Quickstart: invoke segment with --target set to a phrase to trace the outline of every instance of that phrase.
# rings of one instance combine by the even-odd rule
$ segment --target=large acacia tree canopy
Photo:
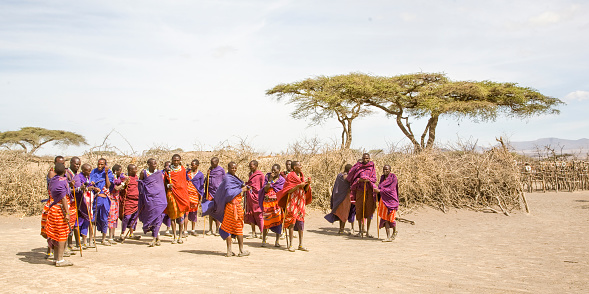
[[[0,133],[0,145],[10,146],[11,145],[19,145],[27,152],[31,154],[38,150],[42,146],[48,143],[52,142],[57,145],[61,145],[68,146],[73,145],[78,146],[83,144],[87,144],[86,139],[80,135],[72,132],[60,130],[51,130],[35,127],[24,127],[17,131],[9,131]]]
[[[519,86],[515,83],[504,83],[489,81],[452,81],[444,73],[418,73],[393,76],[376,76],[359,73],[350,74],[329,77],[321,76],[289,84],[281,84],[267,91],[267,95],[276,95],[279,100],[286,95],[290,97],[289,103],[294,103],[298,107],[290,114],[295,118],[309,118],[315,123],[320,123],[327,118],[336,115],[341,123],[341,117],[355,118],[354,114],[365,115],[370,113],[370,107],[378,109],[395,118],[397,125],[418,151],[434,146],[436,126],[441,115],[458,119],[467,118],[477,121],[493,121],[500,115],[523,118],[544,114],[559,114],[557,106],[564,103],[556,98],[544,95],[532,88]],[[425,129],[419,134],[415,134],[411,126],[411,119],[428,118]],[[344,132],[351,134],[351,125],[344,126]]]

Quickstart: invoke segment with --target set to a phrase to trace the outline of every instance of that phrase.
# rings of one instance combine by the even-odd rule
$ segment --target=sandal
[[[225,257],[230,257],[235,256],[235,253],[233,252],[229,253],[231,254],[226,254]]]
[[[155,241],[153,241],[149,243],[148,246],[149,247],[154,247],[155,245]]]
[[[116,245],[117,244],[115,240],[111,238],[112,239],[108,239],[109,243],[111,243],[111,245]]]
[[[175,239],[170,243],[173,244],[177,244],[177,240]]]
[[[250,252],[248,251],[244,251],[242,252],[237,255],[238,257],[242,257],[249,256],[250,254]]]
[[[275,242],[274,247],[280,247],[282,246],[278,243],[276,243]]]
[[[55,266],[58,267],[73,266],[73,263],[71,261],[67,260],[63,260],[61,261],[57,261],[55,262]]]
[[[263,241],[261,245],[261,247],[267,247],[268,243],[264,241]]]
[[[54,258],[54,254],[52,253],[48,253],[50,254],[45,254],[45,259],[53,259]]]
[[[398,231],[396,231],[392,234],[391,241],[394,240],[395,240],[396,237],[398,233]]]
[[[104,240],[106,241],[101,242],[101,245],[106,246],[111,246],[112,245],[108,240]]]
[[[181,239],[183,238],[179,238],[177,242],[178,244],[182,244],[185,242]]]
[[[71,256],[71,252],[69,251],[65,251],[63,254],[64,257],[70,257]]]
[[[306,247],[300,246],[299,245],[298,250],[299,250],[307,252],[309,251]]]
[[[155,243],[156,246],[160,246],[161,244],[161,242],[158,238]]]
[[[293,252],[295,252],[294,246],[293,248],[292,246],[288,248],[288,251]]]

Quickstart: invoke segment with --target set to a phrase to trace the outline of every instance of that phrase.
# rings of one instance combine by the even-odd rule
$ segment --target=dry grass
[[[503,149],[494,149],[483,153],[471,151],[446,151],[434,150],[413,155],[410,151],[382,152],[372,152],[379,175],[384,164],[389,164],[399,178],[400,190],[401,211],[406,213],[419,206],[426,205],[438,208],[445,212],[451,208],[465,208],[479,210],[498,208],[506,212],[520,209],[521,182],[519,170],[514,164],[514,156]],[[235,144],[222,144],[212,151],[177,152],[182,156],[184,165],[195,159],[201,160],[201,170],[208,168],[210,157],[217,156],[225,169],[229,161],[238,162],[238,175],[242,180],[247,181],[248,170],[247,163],[254,159],[258,160],[261,171],[268,172],[273,164],[278,163],[284,170],[284,162],[288,159],[302,161],[304,175],[312,178],[314,195],[313,207],[328,209],[333,181],[346,163],[353,163],[361,157],[362,152],[357,150],[341,151],[333,145],[326,145],[315,139],[308,139],[289,146],[288,151],[283,154],[264,156],[256,151],[243,140]],[[52,163],[52,159],[31,158],[15,152],[0,151],[0,211],[8,213],[39,214],[42,207],[40,200],[47,197],[45,176]],[[151,149],[140,156],[124,156],[100,153],[88,153],[81,157],[82,163],[89,163],[94,166],[102,154],[111,166],[118,162],[124,168],[130,163],[136,163],[140,170],[146,167],[146,160],[151,157],[157,160],[160,168],[174,153],[164,146]]]

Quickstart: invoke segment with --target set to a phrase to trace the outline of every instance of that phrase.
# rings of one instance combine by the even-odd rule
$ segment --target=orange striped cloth
[[[70,198],[69,205],[70,221],[69,219],[70,226],[73,228],[75,226],[77,213],[77,209],[75,205],[74,200]]]
[[[233,235],[243,235],[244,217],[244,212],[242,202],[242,194],[238,194],[240,195],[235,196],[232,201],[226,204],[224,212],[224,216],[223,221],[221,225],[222,230]]]
[[[282,211],[278,205],[278,200],[274,189],[269,189],[265,194],[263,205],[263,212],[264,228],[269,228],[281,225],[282,221]]]
[[[41,217],[41,236],[45,238],[47,238],[46,230],[46,226],[48,217],[49,207],[52,202],[53,204],[53,199],[49,192],[49,199],[45,204],[43,207],[43,211]]]
[[[378,215],[381,219],[386,221],[393,222],[395,221],[396,210],[391,210],[389,213],[388,209],[381,199],[379,203],[378,210]]]
[[[194,185],[191,181],[188,181],[188,183],[187,188],[190,201],[190,205],[189,212],[195,212],[198,210],[200,199],[200,195],[198,191]],[[190,177],[191,176],[193,174],[189,173]]]
[[[48,210],[46,228],[45,226],[47,236],[48,238],[58,242],[66,241],[69,233],[69,229],[67,221],[65,220],[62,208],[62,204],[60,203],[54,205]]]
[[[287,205],[284,226],[286,228],[296,223],[296,221],[304,221],[305,212],[306,208],[306,193],[303,188],[298,188],[289,195],[290,199]]]

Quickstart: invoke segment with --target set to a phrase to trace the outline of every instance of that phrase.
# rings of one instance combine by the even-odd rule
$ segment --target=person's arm
[[[109,178],[109,167],[107,166],[105,166],[105,186],[108,190],[110,187],[110,183],[111,185]]]

